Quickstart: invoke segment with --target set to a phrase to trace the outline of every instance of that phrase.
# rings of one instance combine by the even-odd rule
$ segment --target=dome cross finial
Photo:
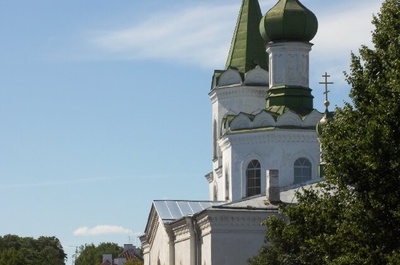
[[[324,104],[326,108],[326,110],[327,110],[330,103],[329,104],[328,98],[328,94],[330,91],[328,89],[328,85],[330,84],[334,84],[334,82],[328,82],[328,77],[329,77],[331,76],[326,73],[328,72],[325,72],[325,74],[321,76],[324,77],[324,81],[323,82],[319,82],[319,84],[321,84],[325,85],[325,92],[322,94],[325,94],[325,100]]]

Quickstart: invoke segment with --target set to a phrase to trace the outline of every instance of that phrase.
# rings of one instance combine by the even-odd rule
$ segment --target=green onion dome
[[[299,41],[308,42],[312,40],[316,34],[318,29],[318,21],[314,13],[301,4],[298,0],[279,0],[277,4],[267,12],[260,22],[260,33],[266,42],[273,41]]]

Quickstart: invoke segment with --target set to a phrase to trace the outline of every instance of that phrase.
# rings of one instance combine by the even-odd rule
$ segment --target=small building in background
[[[103,259],[101,265],[123,265],[129,260],[133,259],[138,261],[143,262],[143,259],[141,254],[141,250],[137,247],[136,247],[132,244],[124,244],[124,251],[117,256],[117,257],[113,259],[112,254],[103,254]]]

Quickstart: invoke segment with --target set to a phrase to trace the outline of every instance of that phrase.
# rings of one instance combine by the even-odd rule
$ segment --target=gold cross
[[[328,102],[328,94],[330,91],[328,89],[328,85],[331,84],[335,84],[332,82],[328,82],[328,77],[330,77],[330,75],[328,75],[325,71],[325,74],[321,76],[324,77],[325,80],[323,82],[319,82],[319,84],[324,84],[325,86],[325,91],[324,93],[326,97],[326,102]]]

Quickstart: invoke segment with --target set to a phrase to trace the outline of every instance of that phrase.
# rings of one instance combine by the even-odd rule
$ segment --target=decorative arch
[[[238,71],[230,68],[229,69],[223,72],[219,78],[218,85],[219,86],[225,86],[238,84],[239,86],[242,82],[242,79]]]
[[[290,126],[301,127],[302,125],[302,121],[299,115],[296,114],[290,111],[288,111],[280,116],[277,121],[276,125],[279,126]]]
[[[245,113],[241,113],[235,117],[230,124],[230,128],[233,130],[246,129],[252,128],[252,122],[248,115],[244,114]]]
[[[303,127],[312,127],[316,125],[321,119],[323,117],[323,113],[321,113],[315,110],[314,109],[311,113],[306,116],[303,122]]]
[[[214,160],[217,159],[218,154],[217,153],[217,141],[218,137],[217,130],[217,122],[214,118],[213,125],[213,158]]]
[[[229,201],[230,197],[230,185],[229,174],[226,170],[225,172],[225,200],[228,201]],[[227,170],[230,167],[226,167]]]
[[[274,119],[271,114],[264,110],[257,114],[253,120],[253,128],[269,127],[273,127],[277,124],[276,123]]]
[[[257,65],[255,68],[249,71],[245,74],[245,79],[244,84],[247,85],[257,85],[268,86],[269,84],[269,72],[263,69],[259,66]]]
[[[218,185],[216,181],[214,182],[213,191],[213,199],[214,201],[218,201]]]

